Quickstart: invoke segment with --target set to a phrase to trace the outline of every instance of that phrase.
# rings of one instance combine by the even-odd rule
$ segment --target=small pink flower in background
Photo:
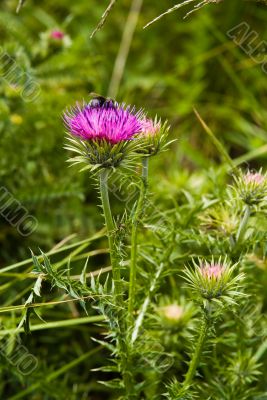
[[[167,318],[169,320],[176,321],[180,319],[184,313],[184,308],[176,304],[171,304],[161,308],[162,313],[166,319]]]
[[[50,37],[56,40],[61,40],[63,39],[65,35],[62,31],[58,30],[53,30],[50,35]]]
[[[224,271],[224,265],[217,263],[211,262],[213,263],[207,263],[203,264],[200,268],[200,271],[203,277],[210,279],[220,279]]]
[[[155,122],[151,119],[144,119],[142,123],[142,133],[146,136],[153,136],[160,132],[161,126],[160,122]]]
[[[249,172],[245,175],[244,180],[246,184],[249,184],[260,185],[264,184],[266,179],[265,176],[260,173],[255,173]]]
[[[113,144],[134,139],[135,136],[142,131],[142,123],[143,115],[142,111],[135,112],[135,108],[123,105],[115,104],[111,101],[107,101],[103,104],[95,104],[90,102],[82,107],[77,106],[70,112],[65,112],[63,117],[67,128],[71,134],[87,141],[97,140],[99,141],[104,140],[109,143]]]

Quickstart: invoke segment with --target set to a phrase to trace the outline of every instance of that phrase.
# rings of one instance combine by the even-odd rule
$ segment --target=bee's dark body
[[[104,97],[105,96],[98,95],[94,93],[91,93],[92,98],[89,103],[90,106],[94,108],[106,106],[106,105],[111,106],[116,106],[117,104],[113,99]]]

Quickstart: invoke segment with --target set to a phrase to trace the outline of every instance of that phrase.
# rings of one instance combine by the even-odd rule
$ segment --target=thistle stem
[[[207,335],[210,324],[210,322],[208,318],[204,315],[202,322],[201,329],[200,327],[200,332],[196,346],[194,351],[193,356],[190,362],[189,368],[182,386],[182,391],[191,385],[195,375],[200,359],[203,348]]]
[[[123,314],[123,297],[121,276],[119,263],[120,259],[116,246],[116,233],[115,231],[116,227],[112,216],[109,199],[108,182],[109,171],[105,169],[100,172],[100,191],[106,226],[107,228],[110,252],[110,255],[116,300],[118,307],[118,319],[119,329],[118,342],[119,352],[121,359],[121,371],[125,388],[125,399],[135,399],[132,395],[134,386],[134,382],[130,367],[128,353],[128,349],[125,342],[126,326]]]
[[[133,321],[133,314],[135,301],[136,287],[136,278],[137,256],[137,246],[138,242],[137,238],[138,234],[138,228],[142,214],[144,206],[146,195],[148,183],[148,157],[144,157],[142,161],[142,173],[141,186],[140,190],[139,197],[136,208],[133,218],[132,222],[131,243],[131,253],[130,270],[129,293],[128,313],[129,319],[129,324],[132,325]]]
[[[109,199],[108,184],[108,178],[109,172],[107,169],[103,169],[100,173],[100,190],[103,209],[105,221],[107,229],[110,252],[110,258],[111,262],[115,293],[117,300],[122,300],[122,292],[121,277],[119,259],[115,241],[115,226],[112,215],[110,205]]]
[[[246,205],[244,211],[243,217],[240,223],[238,231],[236,237],[236,244],[238,244],[243,238],[245,234],[247,226],[251,213],[251,209],[249,205]]]

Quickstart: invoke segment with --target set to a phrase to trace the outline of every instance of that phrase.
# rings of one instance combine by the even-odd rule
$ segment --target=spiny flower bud
[[[226,258],[222,262],[220,257],[218,261],[211,260],[211,262],[199,260],[198,265],[193,261],[194,267],[193,269],[186,268],[185,273],[185,278],[189,286],[197,297],[203,299],[205,305],[208,302],[212,302],[222,303],[226,302],[230,304],[236,303],[233,298],[241,294],[238,290],[240,286],[240,282],[244,277],[242,273],[235,276],[236,265],[238,264],[231,265]]]
[[[141,151],[144,155],[152,156],[157,154],[161,151],[169,144],[166,141],[168,135],[169,127],[166,122],[162,124],[156,117],[155,120],[145,118],[142,122],[142,128],[141,135],[138,137],[143,141],[143,145]]]
[[[253,172],[249,171],[241,176],[235,179],[235,189],[240,197],[246,204],[251,205],[255,205],[260,203],[267,198],[267,179],[266,174],[262,174],[261,170],[258,172]]]

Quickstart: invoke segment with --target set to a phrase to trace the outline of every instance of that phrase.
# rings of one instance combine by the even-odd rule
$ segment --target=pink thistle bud
[[[197,298],[202,298],[205,304],[214,300],[215,299],[218,305],[219,298],[222,303],[233,304],[233,297],[240,295],[238,290],[240,282],[243,280],[244,275],[235,273],[237,264],[228,263],[227,257],[222,261],[220,257],[216,262],[213,258],[210,262],[199,260],[199,263],[193,262],[194,266],[192,269],[186,268],[185,271],[185,278],[189,287],[197,296]]]
[[[246,184],[248,184],[261,185],[265,183],[265,176],[260,173],[256,173],[246,172],[248,173],[244,176],[244,180]]]
[[[214,279],[216,280],[220,279],[224,271],[224,265],[217,263],[213,263],[206,263],[202,265],[201,264],[200,271],[203,277],[210,279]]]
[[[249,171],[245,174],[241,174],[237,177],[235,177],[235,184],[234,189],[240,197],[246,204],[251,206],[259,204],[267,199],[267,181],[266,174],[264,174],[260,171],[256,172]]]
[[[62,31],[58,30],[53,30],[50,35],[51,38],[57,40],[61,40],[63,39],[65,35]]]
[[[153,136],[159,133],[161,128],[161,126],[160,122],[155,122],[151,119],[144,119],[142,122],[142,132],[144,136]]]
[[[139,137],[143,143],[143,147],[140,152],[148,156],[152,156],[155,155],[164,149],[167,145],[166,141],[168,133],[169,128],[166,122],[162,124],[161,121],[156,118],[154,120],[147,118],[143,118],[141,122],[141,131]]]

